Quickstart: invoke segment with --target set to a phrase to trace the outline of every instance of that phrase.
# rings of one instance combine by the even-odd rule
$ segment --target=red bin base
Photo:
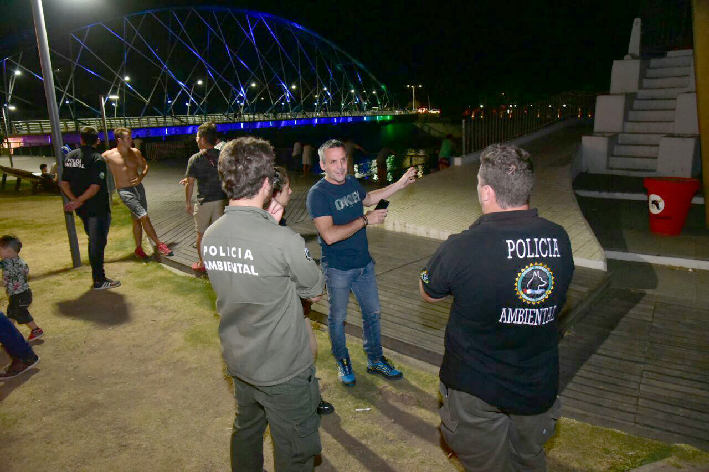
[[[648,203],[650,230],[654,233],[662,235],[679,235],[686,221],[693,197],[700,187],[700,181],[694,178],[664,177],[648,178],[644,178],[644,185],[648,193]]]

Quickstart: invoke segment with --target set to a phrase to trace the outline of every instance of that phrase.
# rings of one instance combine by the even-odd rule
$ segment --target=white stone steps
[[[680,93],[686,92],[687,88],[685,87],[678,87],[676,88],[646,89],[642,89],[638,90],[636,97],[640,99],[676,99]]]
[[[627,157],[611,156],[609,160],[609,169],[626,170],[655,171],[657,168],[657,158]]]
[[[654,68],[671,67],[686,66],[690,66],[691,62],[691,56],[685,56],[672,56],[663,58],[659,58],[651,59],[650,62],[649,67]]]
[[[608,168],[604,173],[608,175],[621,175],[637,177],[652,177],[657,175],[656,170],[650,170],[628,169],[620,168],[616,169],[612,169]]]
[[[646,69],[645,77],[648,78],[673,77],[689,77],[691,70],[691,66],[681,66],[679,67],[651,68]]]
[[[689,76],[674,76],[672,77],[648,78],[643,79],[642,83],[642,87],[646,89],[675,88],[684,88],[688,87],[689,83]]]
[[[676,98],[671,99],[636,99],[633,101],[632,110],[676,110]]]
[[[693,54],[693,49],[689,48],[691,49],[685,49],[668,51],[666,54],[667,57],[686,56],[692,56]]]
[[[618,144],[623,145],[659,145],[660,141],[664,134],[644,133],[620,133],[618,136]]]
[[[630,145],[624,144],[619,144],[613,146],[613,155],[619,157],[629,156],[632,157],[648,157],[657,158],[659,154],[659,145],[644,145],[634,144]]]
[[[624,124],[624,132],[629,133],[658,133],[669,134],[673,132],[674,128],[674,122],[638,122],[626,121]]]
[[[645,121],[651,122],[670,121],[674,121],[676,112],[673,110],[645,110],[643,111],[630,111],[628,114],[628,121],[642,122]]]

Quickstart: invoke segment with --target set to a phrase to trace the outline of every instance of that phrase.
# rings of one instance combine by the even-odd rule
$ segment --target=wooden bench
[[[5,189],[8,175],[16,177],[15,190],[19,191],[22,179],[28,180],[32,186],[32,194],[36,194],[41,186],[46,182],[42,177],[36,175],[31,172],[20,169],[2,166],[0,166],[0,170],[2,173],[2,179],[0,185],[0,189]],[[53,181],[53,187],[58,186]]]

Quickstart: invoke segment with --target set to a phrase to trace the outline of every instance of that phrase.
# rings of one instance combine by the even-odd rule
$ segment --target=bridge
[[[249,10],[212,7],[186,7],[143,11],[107,21],[98,22],[61,35],[50,37],[51,54],[62,133],[76,133],[83,125],[102,127],[101,110],[105,107],[108,128],[127,126],[133,128],[135,137],[153,137],[192,133],[195,127],[206,121],[216,121],[221,131],[255,128],[390,120],[395,116],[410,113],[397,109],[387,87],[362,64],[332,42],[296,23],[273,15]],[[3,88],[3,133],[14,138],[50,134],[49,120],[37,119],[46,113],[40,64],[36,49],[33,45],[2,60]],[[22,140],[14,139],[11,144],[19,146]]]

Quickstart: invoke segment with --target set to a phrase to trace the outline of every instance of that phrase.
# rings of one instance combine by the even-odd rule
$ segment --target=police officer
[[[319,434],[320,419],[317,411],[320,395],[300,298],[319,301],[324,287],[324,278],[309,253],[301,236],[278,223],[283,214],[283,208],[273,199],[268,211],[263,209],[272,196],[275,158],[272,146],[266,141],[251,137],[243,137],[226,144],[220,153],[219,172],[229,203],[223,216],[205,231],[201,250],[206,270],[217,297],[217,309],[221,317],[219,333],[225,361],[234,380],[237,411],[232,435],[231,458],[232,470],[261,472],[263,468],[263,432],[269,423],[273,440],[276,471],[299,471],[314,470],[314,456],[322,452]]]
[[[442,433],[467,470],[484,471],[522,470],[529,471],[546,471],[543,445],[554,433],[560,407],[557,397],[559,376],[557,318],[565,302],[574,267],[569,237],[562,227],[539,217],[536,209],[529,209],[529,200],[534,182],[533,166],[528,152],[514,146],[495,144],[482,151],[477,190],[483,214],[468,230],[453,236],[440,246],[421,273],[419,284],[423,300],[436,303],[451,294],[453,301],[445,336],[445,352],[440,374],[443,405],[440,410]]]

